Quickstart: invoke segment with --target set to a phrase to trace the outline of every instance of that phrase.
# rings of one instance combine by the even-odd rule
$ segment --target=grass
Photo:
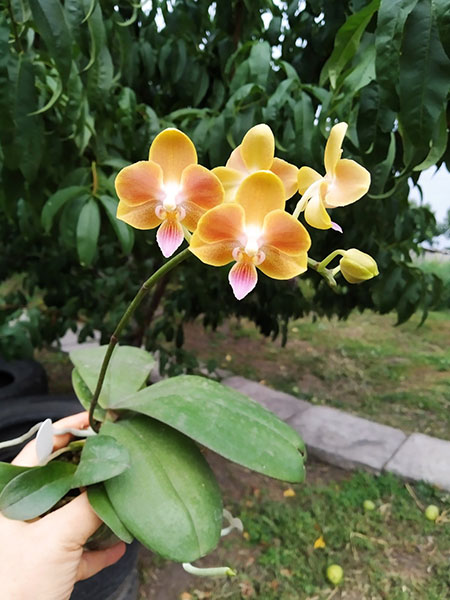
[[[229,580],[191,579],[182,592],[171,597],[186,600],[260,598],[264,600],[327,600],[331,599],[364,600],[439,600],[450,597],[450,574],[448,568],[450,553],[450,529],[446,511],[450,510],[450,496],[421,483],[407,489],[402,481],[391,475],[374,476],[364,473],[355,473],[345,478],[335,470],[328,473],[328,480],[293,486],[294,497],[285,497],[283,492],[288,486],[277,482],[256,488],[239,503],[228,503],[228,507],[241,517],[245,527],[244,536],[234,533],[222,541],[221,547],[206,564],[229,564],[238,571],[237,577]],[[336,589],[326,579],[326,568],[333,563],[341,565],[346,576]],[[436,523],[426,520],[423,510],[429,503],[438,505],[442,514]],[[363,504],[366,499],[371,499],[377,507],[372,511],[364,511]],[[313,548],[321,535],[326,547]],[[312,472],[318,464],[312,464]]]
[[[305,319],[291,323],[288,342],[285,348],[281,348],[278,342],[263,338],[250,322],[230,321],[218,331],[205,333],[195,324],[187,328],[186,345],[204,360],[213,358],[221,366],[233,372],[318,404],[333,406],[408,431],[418,431],[446,439],[450,438],[450,312],[433,312],[422,327],[418,327],[419,315],[400,327],[395,327],[395,319],[392,315],[354,314],[347,321],[329,320],[314,321]]]

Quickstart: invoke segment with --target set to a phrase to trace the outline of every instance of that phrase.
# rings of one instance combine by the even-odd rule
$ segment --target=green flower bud
[[[378,275],[379,273],[376,261],[371,256],[356,249],[353,248],[346,251],[340,262],[340,269],[345,279],[350,283],[361,283]]]

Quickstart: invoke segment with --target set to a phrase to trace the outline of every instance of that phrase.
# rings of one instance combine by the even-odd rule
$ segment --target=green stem
[[[308,257],[308,266],[312,269],[318,272],[325,280],[328,285],[332,288],[336,288],[337,284],[334,278],[334,274],[332,270],[327,269],[320,265],[328,259],[324,259],[324,261],[320,262]]]
[[[99,377],[95,391],[91,401],[89,412],[89,421],[90,425],[94,431],[99,432],[100,424],[94,420],[94,412],[96,408],[108,366],[114,349],[119,339],[120,334],[125,327],[147,293],[160,279],[189,256],[191,255],[189,248],[187,248],[181,252],[163,265],[145,281],[121,318],[116,328],[111,336],[100,371]]]
[[[98,185],[98,177],[96,167],[96,163],[94,160],[91,164],[92,180],[92,194],[94,197],[97,193]]]
[[[325,269],[328,265],[336,256],[341,255],[343,256],[345,254],[345,250],[339,249],[337,249],[331,253],[324,259],[320,262],[317,268],[319,272]]]

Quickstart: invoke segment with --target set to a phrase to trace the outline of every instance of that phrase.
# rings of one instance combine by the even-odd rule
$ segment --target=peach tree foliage
[[[447,106],[450,77],[450,13],[446,0],[310,0],[300,7],[296,0],[279,7],[266,0],[153,2],[147,13],[130,3],[98,0],[7,0],[0,9],[0,179],[1,233],[0,280],[22,272],[22,286],[12,289],[2,303],[0,326],[1,352],[21,355],[61,334],[81,316],[85,319],[84,337],[97,327],[106,339],[134,289],[162,261],[152,232],[136,232],[114,218],[117,204],[113,181],[120,168],[143,158],[153,137],[165,127],[177,127],[189,135],[198,149],[200,162],[210,168],[222,165],[249,128],[265,121],[275,133],[277,155],[300,167],[306,164],[323,174],[323,151],[330,125],[340,120],[350,123],[343,153],[368,168],[373,178],[368,195],[345,211],[336,210],[349,247],[361,246],[377,260],[381,275],[367,286],[343,286],[337,295],[313,272],[274,288],[274,282],[262,276],[256,290],[242,303],[236,303],[227,284],[226,269],[206,269],[192,258],[184,269],[160,283],[153,296],[140,308],[128,338],[152,347],[158,334],[174,340],[180,354],[183,340],[182,321],[202,314],[205,324],[215,326],[230,313],[251,317],[265,335],[285,334],[288,319],[311,313],[344,317],[355,307],[387,312],[396,309],[399,322],[407,320],[416,310],[428,311],[439,295],[439,280],[411,265],[410,254],[435,231],[434,218],[428,209],[408,204],[408,178],[416,181],[423,168],[448,161]],[[331,230],[319,236],[311,230],[315,252],[322,257],[338,245],[338,233]],[[24,307],[28,307],[29,321],[15,321]],[[44,302],[29,302],[37,288]]]

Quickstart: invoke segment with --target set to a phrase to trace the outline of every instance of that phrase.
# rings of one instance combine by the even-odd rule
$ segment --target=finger
[[[82,547],[90,536],[95,532],[102,523],[101,519],[97,515],[92,508],[88,500],[87,494],[85,491],[70,502],[54,512],[47,515],[40,522],[47,530],[51,530],[55,532],[55,537],[63,541],[66,546],[75,549]]]
[[[27,444],[11,463],[20,466],[36,466],[38,462],[35,449],[35,440],[33,440]],[[80,413],[66,417],[54,423],[54,426],[58,428],[69,427],[80,429],[86,428],[89,424],[88,412],[84,411]],[[69,434],[53,436],[53,449],[57,450],[67,445],[73,437]]]
[[[79,565],[77,577],[77,582],[88,578],[96,574],[103,569],[115,563],[124,555],[126,548],[125,542],[120,542],[117,544],[104,550],[96,551],[87,551],[83,552]]]

